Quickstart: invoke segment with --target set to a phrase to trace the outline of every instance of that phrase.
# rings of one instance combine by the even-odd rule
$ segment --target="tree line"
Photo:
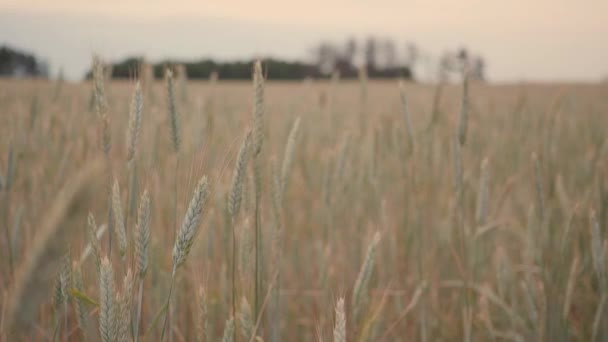
[[[0,77],[40,77],[47,78],[49,75],[48,64],[45,62],[37,59],[34,55],[14,49],[5,45],[0,47]]]
[[[351,37],[340,43],[324,41],[313,47],[306,61],[288,61],[275,58],[264,59],[264,69],[268,79],[279,80],[296,80],[308,78],[326,78],[336,74],[345,79],[358,77],[360,69],[364,68],[369,78],[387,78],[424,79],[414,74],[414,70],[420,71],[420,66],[427,67],[426,79],[430,81],[447,81],[451,78],[461,76],[466,71],[470,78],[482,80],[485,78],[485,60],[479,55],[475,54],[464,48],[444,52],[435,58],[412,42],[397,44],[393,39],[369,37],[360,41]],[[206,79],[212,77],[218,77],[225,80],[243,80],[250,79],[253,60],[227,61],[219,61],[211,59],[203,59],[196,61],[165,60],[155,63],[149,63],[142,57],[136,56],[112,63],[107,63],[107,77],[127,79],[142,76],[159,79],[163,77],[166,68],[180,69],[182,76],[192,79]],[[0,77],[49,77],[49,68],[47,63],[30,54],[3,45],[0,49]],[[85,79],[90,79],[92,74],[90,70],[85,73]]]

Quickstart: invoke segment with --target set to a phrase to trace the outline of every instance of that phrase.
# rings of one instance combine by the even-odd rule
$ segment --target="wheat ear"
[[[354,322],[357,322],[367,303],[368,299],[368,294],[367,294],[369,282],[373,271],[374,261],[377,246],[380,240],[380,236],[379,232],[376,232],[368,247],[365,259],[357,278],[353,289],[352,300]]]
[[[147,190],[145,190],[141,197],[138,213],[137,225],[135,231],[135,252],[136,272],[139,282],[137,309],[137,315],[135,319],[134,336],[135,342],[137,342],[139,338],[139,326],[141,318],[143,299],[143,292],[144,278],[146,274],[148,266],[148,247],[150,235],[149,225],[150,221],[150,199]]]
[[[241,301],[240,314],[239,312],[240,329],[245,341],[249,341],[253,334],[253,324],[254,326],[252,315],[251,308],[246,298],[242,297]]]
[[[174,149],[176,153],[180,150],[181,140],[180,130],[181,130],[178,112],[176,102],[175,88],[174,81],[173,72],[169,69],[167,69],[165,74],[167,91],[167,100],[169,119],[171,138],[172,143]]]
[[[129,119],[127,133],[127,161],[130,165],[135,157],[141,129],[143,109],[143,95],[139,80],[136,84],[130,107]]]
[[[335,312],[335,324],[333,332],[333,337],[334,335],[333,342],[346,342],[346,318],[344,306],[344,298],[339,298],[336,305]]]
[[[235,329],[234,318],[229,318],[226,322],[223,335],[222,342],[232,342],[234,341]]]
[[[177,233],[172,255],[173,261],[173,266],[169,291],[166,304],[167,308],[164,321],[163,328],[161,334],[161,341],[163,341],[166,329],[168,316],[176,271],[185,261],[190,251],[193,244],[208,196],[209,189],[207,177],[203,176],[199,181],[189,205],[180,229]]]
[[[100,289],[99,312],[99,324],[101,339],[104,342],[112,342],[116,341],[117,332],[115,315],[116,313],[114,287],[114,273],[110,262],[107,257],[104,257],[101,263],[100,276]]]
[[[281,168],[281,192],[284,193],[286,189],[287,184],[294,158],[294,153],[297,141],[297,138],[300,126],[300,117],[298,117],[293,124],[289,134],[286,146],[283,160]]]
[[[114,226],[118,244],[120,254],[124,261],[126,256],[128,240],[126,234],[125,225],[120,195],[120,190],[119,185],[117,180],[115,180],[112,190],[112,206],[114,222]]]

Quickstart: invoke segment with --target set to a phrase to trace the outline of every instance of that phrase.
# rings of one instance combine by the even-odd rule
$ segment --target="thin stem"
[[[177,207],[178,187],[177,185],[178,181],[179,159],[179,154],[176,154],[176,159],[174,177],[174,201],[173,205],[174,213],[173,217],[174,219],[174,232],[177,232]]]
[[[236,303],[237,299],[236,284],[236,232],[234,218],[235,217],[231,218],[232,238],[232,271],[231,269],[232,277],[232,317],[236,317]],[[237,321],[236,318],[234,322],[235,324],[235,331],[238,319]],[[239,335],[235,334],[235,337]]]
[[[111,202],[111,194],[109,194],[108,199],[109,199],[108,204],[109,202],[108,215],[108,224],[107,222],[108,228],[108,255],[109,259],[111,256],[112,248],[112,244],[113,224],[112,222],[113,218]]]
[[[68,339],[68,332],[69,334],[68,327],[68,307],[67,298],[65,298],[64,309],[64,335],[66,338],[66,342]]]
[[[171,282],[169,292],[165,306],[166,306],[165,316],[164,320],[163,327],[161,334],[161,342],[164,341],[164,338],[167,325],[169,312],[170,312],[171,298],[174,285],[175,276],[176,272],[176,266],[173,266],[173,269],[171,278]]]
[[[125,204],[126,206],[125,210],[124,225],[127,234],[129,233],[128,231],[129,227],[128,224],[130,213],[130,202],[131,188],[132,184],[131,183],[134,170],[130,162],[127,166],[127,196]]]
[[[261,184],[260,165],[258,154],[254,158],[254,176],[255,198],[255,265],[254,304],[255,308],[254,313],[257,318],[260,312],[260,304],[261,278],[260,261],[261,239],[261,209],[260,205],[261,197]]]
[[[10,279],[13,277],[14,270],[13,251],[13,247],[11,243],[12,239],[11,240],[9,217],[9,193],[5,189],[4,194],[3,213],[5,217],[5,231],[6,239],[8,246],[8,258]]]
[[[178,227],[177,224],[177,210],[178,192],[178,181],[179,159],[179,152],[176,152],[176,160],[174,174],[174,232],[177,232]],[[167,304],[167,310],[165,318],[165,324],[163,324],[163,337],[167,321],[167,318],[169,318],[169,341],[172,342],[173,338],[172,337],[173,316],[171,310],[171,302],[170,302],[174,279],[176,268],[174,265],[172,277],[169,300]],[[163,341],[161,337],[161,342]]]
[[[114,227],[113,217],[112,200],[112,184],[113,178],[112,173],[112,169],[109,157],[106,153],[107,181],[107,186],[108,214],[107,218],[108,236],[108,256],[111,261],[112,243],[112,238]]]
[[[138,342],[139,338],[139,326],[141,318],[142,307],[143,303],[143,291],[144,279],[140,278],[137,309],[137,314],[135,323],[135,327],[133,332],[134,340],[136,342]]]

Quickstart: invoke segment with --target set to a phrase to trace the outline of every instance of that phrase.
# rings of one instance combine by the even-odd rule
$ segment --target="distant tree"
[[[462,48],[453,53],[451,52],[444,52],[440,58],[439,63],[439,69],[442,74],[443,79],[447,79],[451,73],[460,76],[462,76],[466,72],[471,79],[484,80],[485,78],[485,63],[483,57],[471,54],[466,48]]]
[[[345,79],[357,77],[358,71],[356,60],[363,60],[369,77],[374,78],[393,78],[400,77],[408,79],[413,78],[411,67],[398,60],[398,54],[394,42],[389,39],[381,40],[371,37],[361,45],[352,37],[341,44],[337,44],[325,41],[318,44],[311,50],[313,63],[295,62],[290,62],[277,59],[267,59],[263,61],[269,79],[303,79],[308,78],[329,77],[335,72],[339,73],[340,77]],[[153,78],[158,79],[162,78],[166,69],[170,68],[178,75],[185,74],[190,79],[208,79],[213,73],[221,79],[251,79],[252,61],[248,60],[243,61],[223,62],[207,59],[188,62],[172,60],[167,60],[152,64],[145,62],[142,57],[130,57],[107,66],[107,70],[111,71],[111,78],[140,78],[144,85]],[[92,73],[88,71],[85,77],[90,78]]]
[[[153,77],[157,79],[162,79],[165,69],[170,68],[176,72],[176,75],[187,75],[188,79],[207,79],[215,74],[221,79],[250,79],[253,61],[240,61],[220,63],[209,59],[192,62],[164,61],[154,64],[145,64],[142,68],[143,59],[139,57],[132,57],[110,65],[113,78],[135,78],[140,70],[145,70],[144,79],[146,81]],[[319,77],[320,73],[315,65],[298,62],[287,62],[275,59],[268,59],[263,61],[266,70],[270,79],[302,79],[306,77]],[[91,71],[88,71],[85,76],[88,80],[92,76]]]
[[[411,42],[407,42],[405,46],[405,64],[411,68],[412,69],[414,68],[419,59],[421,54],[418,47],[415,43]]]
[[[365,41],[364,54],[364,62],[366,67],[368,71],[372,71],[376,69],[377,63],[377,43],[375,37],[370,37]]]
[[[326,42],[321,42],[315,50],[316,54],[316,63],[319,68],[321,72],[329,74],[334,69],[338,55],[337,48],[330,43]]]
[[[469,54],[467,49],[463,47],[459,49],[456,55],[456,57],[460,62],[463,66],[466,66],[468,64],[469,60]]]
[[[3,45],[0,49],[0,76],[9,77],[48,77],[48,64],[39,61],[32,55]]]
[[[347,41],[344,50],[343,57],[346,63],[350,65],[354,65],[356,53],[357,53],[357,44],[355,39],[351,37]]]
[[[383,43],[383,52],[384,58],[385,68],[395,68],[397,65],[397,52],[396,47],[394,41],[390,39],[386,39]]]
[[[470,76],[474,79],[481,80],[485,80],[485,62],[483,58],[479,56],[473,60],[470,72]]]

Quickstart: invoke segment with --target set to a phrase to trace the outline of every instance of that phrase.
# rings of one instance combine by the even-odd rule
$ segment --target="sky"
[[[55,72],[61,67],[69,79],[81,79],[89,64],[94,51],[111,60],[142,54],[152,61],[165,58],[198,59],[205,57],[228,59],[244,59],[259,56],[269,56],[305,60],[311,58],[311,48],[323,39],[339,43],[351,36],[361,40],[370,35],[391,38],[401,47],[408,41],[416,43],[432,60],[445,51],[455,50],[462,46],[484,57],[487,66],[486,73],[489,80],[499,82],[540,81],[574,81],[593,82],[608,78],[608,0],[513,0],[509,1],[481,0],[311,0],[301,1],[267,0],[246,1],[154,0],[0,0],[0,43],[26,50],[48,60]],[[422,65],[415,72],[422,77],[427,75]]]

